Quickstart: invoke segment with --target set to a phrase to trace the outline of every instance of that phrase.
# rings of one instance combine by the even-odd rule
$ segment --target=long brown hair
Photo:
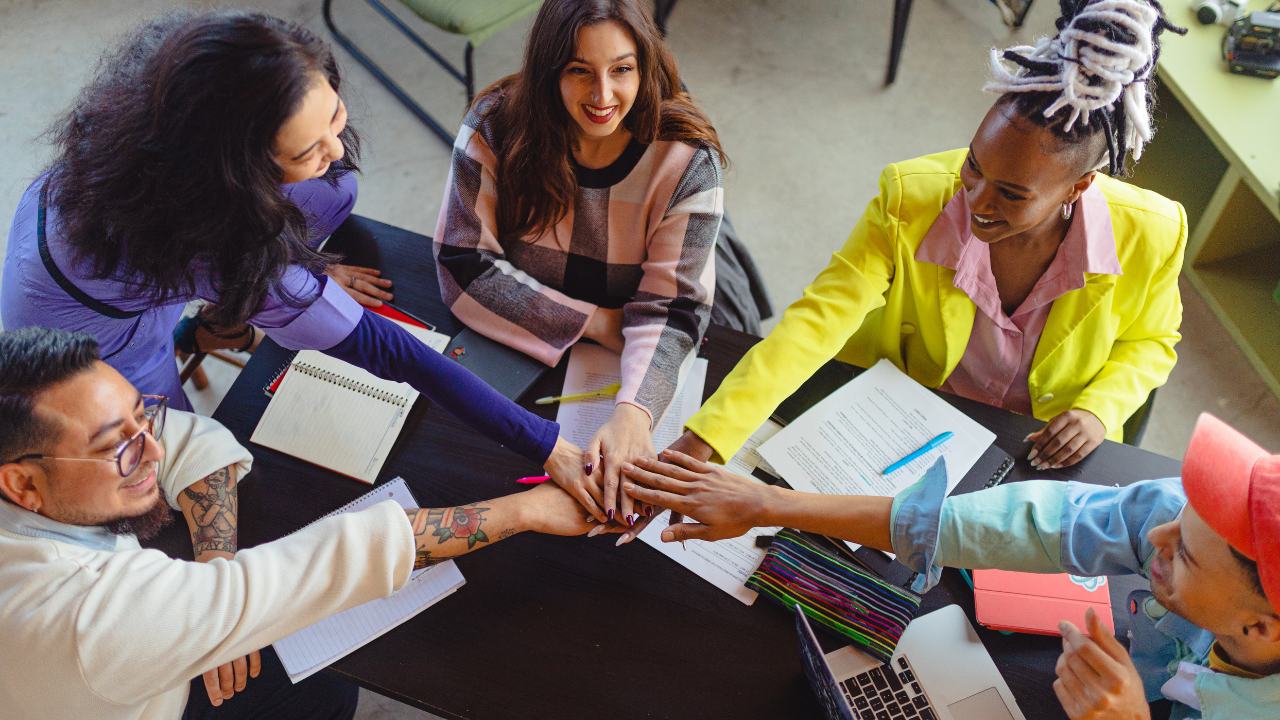
[[[479,94],[473,107],[485,108],[487,124],[494,130],[498,170],[498,227],[501,238],[542,234],[563,219],[578,189],[571,161],[575,124],[564,106],[559,89],[560,73],[574,55],[578,32],[582,27],[613,20],[628,30],[636,43],[640,84],[636,99],[622,123],[637,141],[648,144],[660,139],[710,145],[726,163],[715,128],[682,88],[676,63],[648,12],[635,0],[548,0],[542,6],[528,37],[521,71],[497,81]]]

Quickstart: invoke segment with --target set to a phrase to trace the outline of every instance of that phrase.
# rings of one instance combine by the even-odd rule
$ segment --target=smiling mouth
[[[993,219],[991,220],[985,219],[975,214],[971,213],[971,219],[975,227],[986,229],[994,227],[1002,224],[1002,221]]]
[[[120,489],[127,490],[135,490],[148,484],[153,482],[156,478],[156,472],[155,468],[153,468],[146,473],[142,473],[140,479],[134,482],[123,485]]]
[[[588,119],[595,123],[602,124],[608,122],[615,114],[618,106],[610,106],[603,108],[587,105],[582,105],[587,115]]]

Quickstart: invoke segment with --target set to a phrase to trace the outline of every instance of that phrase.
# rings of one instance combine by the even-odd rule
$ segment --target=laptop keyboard
[[[938,716],[928,700],[916,678],[906,657],[900,657],[887,664],[850,678],[840,683],[846,698],[860,720],[937,720]]]

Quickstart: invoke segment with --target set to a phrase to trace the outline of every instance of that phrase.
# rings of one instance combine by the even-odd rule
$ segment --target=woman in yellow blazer
[[[1032,463],[1040,469],[1077,463],[1106,438],[1121,440],[1123,423],[1169,375],[1175,361],[1182,307],[1177,284],[1188,230],[1180,204],[1095,171],[1108,157],[1112,175],[1122,174],[1127,149],[1137,157],[1150,133],[1146,89],[1164,20],[1146,0],[1133,0],[1126,12],[1092,17],[1088,5],[1058,26],[1086,30],[1041,41],[1040,46],[993,53],[994,87],[1003,94],[986,116],[968,148],[891,164],[881,174],[879,190],[848,240],[765,340],[752,349],[687,425],[687,432],[671,447],[701,458],[728,459],[786,397],[832,357],[866,367],[885,357],[927,387],[958,386],[965,395],[1006,407],[997,377],[1017,377],[1025,409],[1048,424],[1033,436]],[[1019,330],[1009,323],[1025,300],[1074,271],[1076,286],[1054,297],[1028,347],[1009,349],[999,329]],[[990,264],[987,275],[965,278],[981,292],[983,276],[998,305],[988,318],[961,285],[956,269],[935,255],[963,256],[972,252]],[[1133,53],[1090,52],[1090,47],[1116,44],[1087,34],[1106,21],[1122,25],[1137,48]],[[1123,75],[1120,62],[1128,62],[1129,83],[1116,83],[1110,100],[1094,107],[1079,99],[1100,86],[1095,77]],[[1044,91],[1048,85],[1066,86],[1069,91]],[[921,242],[936,232],[931,249]]]

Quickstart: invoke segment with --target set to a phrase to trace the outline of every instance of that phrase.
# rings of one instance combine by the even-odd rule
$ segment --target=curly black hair
[[[240,11],[166,14],[144,25],[101,61],[95,79],[83,90],[73,109],[51,130],[60,151],[49,170],[51,204],[58,208],[60,228],[77,260],[92,268],[94,276],[121,279],[157,303],[185,300],[194,294],[197,276],[209,276],[220,297],[208,316],[218,326],[234,327],[253,315],[290,263],[321,271],[331,258],[308,248],[306,218],[282,192],[283,173],[272,153],[279,127],[295,112],[319,72],[337,92],[341,79],[330,46],[305,27],[264,14]],[[347,154],[325,174],[331,182],[342,173],[358,169],[359,137],[350,125],[339,135]]]

